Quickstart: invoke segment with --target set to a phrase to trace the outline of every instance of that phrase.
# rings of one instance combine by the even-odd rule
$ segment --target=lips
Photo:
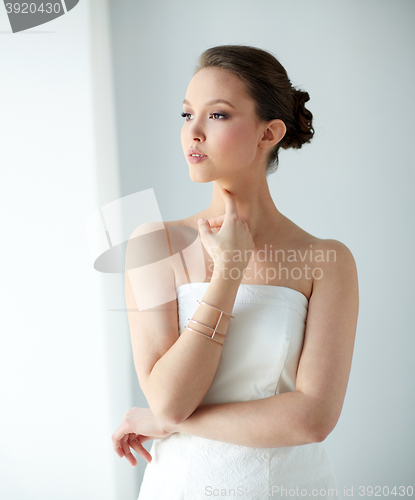
[[[188,150],[188,155],[189,157],[198,158],[205,158],[208,156],[198,150],[193,148],[192,148]],[[199,156],[194,156],[192,155],[201,155]]]

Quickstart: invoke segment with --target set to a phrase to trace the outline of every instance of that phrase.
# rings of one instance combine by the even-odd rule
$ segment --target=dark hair
[[[271,53],[251,46],[231,45],[223,45],[210,48],[203,52],[198,59],[195,73],[204,68],[215,67],[226,69],[240,78],[246,85],[247,92],[255,102],[255,110],[260,120],[269,121],[280,118],[286,125],[286,133],[282,140],[274,146],[268,158],[267,175],[274,173],[278,166],[278,152],[280,147],[284,149],[293,148],[299,149],[305,143],[310,142],[314,133],[312,125],[312,113],[304,107],[309,98],[309,94],[292,86],[285,69]]]

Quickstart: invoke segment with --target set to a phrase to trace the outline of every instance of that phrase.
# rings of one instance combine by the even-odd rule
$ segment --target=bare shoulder
[[[354,260],[352,253],[348,247],[342,242],[338,240],[332,239],[320,239],[316,238],[316,241],[321,248],[332,251],[333,255],[339,254],[340,256],[353,259]]]
[[[183,220],[167,221],[148,221],[135,228],[129,238],[127,245],[127,252],[128,262],[134,263],[133,268],[138,266],[137,258],[141,263],[141,265],[147,264],[165,259],[174,254],[179,253],[190,245],[195,240],[198,235],[198,230],[194,228],[184,219]]]
[[[166,227],[170,228],[171,227],[188,227],[189,225],[186,218],[181,220],[167,221],[149,221],[139,225],[140,226],[136,227],[130,236],[130,239],[142,235],[147,234],[161,230],[165,231]]]
[[[135,228],[128,240],[126,250],[126,260],[125,271],[139,268],[166,258],[170,255],[168,241],[163,221],[149,221]]]
[[[313,302],[318,303],[323,300],[327,303],[335,304],[339,306],[347,307],[357,315],[359,298],[358,283],[358,273],[355,259],[351,251],[343,242],[332,239],[325,239],[316,241],[314,251],[315,271],[310,306]]]
[[[174,221],[149,221],[138,226],[131,234],[129,239],[129,243],[130,248],[133,247],[134,251],[138,248],[144,251],[154,252],[156,248],[160,251],[162,248],[164,253],[170,250],[173,243],[177,243],[177,240],[188,234],[189,232],[193,232],[191,227],[189,227],[185,220],[178,220]]]
[[[348,276],[352,279],[357,279],[357,266],[353,255],[350,249],[341,241],[333,239],[322,239],[314,241],[314,257],[317,264],[329,275],[339,275],[343,274]]]
[[[304,294],[310,301],[310,306],[316,303],[316,294],[324,292],[328,295],[334,293],[334,289],[344,289],[347,281],[349,287],[354,289],[356,295],[357,285],[357,270],[355,260],[351,251],[343,242],[333,239],[325,239],[319,238],[303,229],[290,220],[284,217],[284,222],[281,226],[281,232],[273,234],[272,243],[280,251],[279,260],[284,260],[284,264],[293,278],[286,283],[280,283],[296,289]]]

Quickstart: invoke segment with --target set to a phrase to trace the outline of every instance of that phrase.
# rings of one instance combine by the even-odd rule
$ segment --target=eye
[[[223,119],[226,119],[227,117],[226,115],[219,113],[212,113],[211,116],[218,117],[223,117]],[[221,119],[219,118],[213,118],[216,120]]]
[[[228,117],[227,115],[220,113],[211,113],[210,117],[211,116],[216,122],[216,120],[227,119]],[[183,112],[182,111],[181,116],[187,119],[185,120],[188,121],[192,118],[189,117],[193,116],[189,113]]]

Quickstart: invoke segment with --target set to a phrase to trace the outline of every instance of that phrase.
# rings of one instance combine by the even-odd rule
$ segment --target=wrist
[[[229,263],[225,264],[219,263],[215,263],[212,275],[211,281],[217,282],[224,286],[234,286],[239,287],[240,284],[244,276],[245,268],[240,268],[236,266],[233,266]]]

